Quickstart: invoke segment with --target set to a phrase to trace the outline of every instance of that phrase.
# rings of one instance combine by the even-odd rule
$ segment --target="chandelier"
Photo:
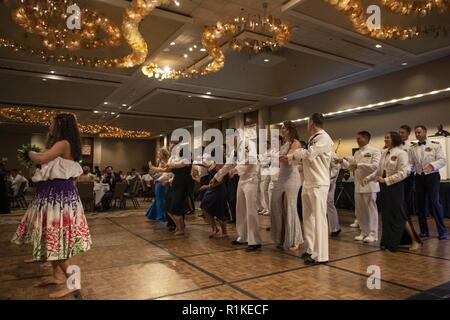
[[[212,61],[205,67],[201,69],[193,68],[183,71],[166,68],[162,69],[155,63],[151,61],[146,63],[142,68],[142,72],[150,78],[154,78],[160,80],[175,80],[183,78],[190,78],[198,76],[203,76],[217,72],[223,68],[225,63],[225,56],[219,43],[220,39],[226,36],[232,35],[233,37],[228,43],[228,47],[234,51],[238,51],[247,50],[257,54],[264,50],[276,50],[288,43],[291,35],[290,29],[287,24],[280,19],[264,14],[264,16],[252,15],[241,15],[233,18],[224,23],[219,21],[213,26],[206,27],[202,35],[202,43]],[[236,37],[246,31],[258,32],[266,40],[252,39],[239,39]],[[267,2],[263,4],[265,11],[267,8]],[[270,37],[265,35],[270,33]]]
[[[446,26],[441,25],[400,27],[401,26],[384,26],[378,29],[370,29],[367,24],[367,16],[363,5],[360,0],[324,0],[340,11],[343,11],[348,17],[356,31],[362,34],[378,39],[388,39],[407,40],[433,33],[436,37],[442,34],[447,35],[448,31]],[[420,16],[424,16],[430,13],[433,9],[437,9],[441,13],[446,12],[450,6],[450,0],[431,0],[413,1],[391,0],[381,0],[381,4],[387,8],[388,10],[401,15],[410,15],[415,14]]]
[[[68,15],[66,11],[68,7],[76,3],[71,0],[56,1],[50,0],[36,0],[32,1],[14,0],[17,9],[12,10],[12,18],[20,27],[29,33],[39,35],[42,39],[42,44],[49,50],[54,50],[58,48],[62,48],[70,50],[77,50],[81,48],[87,48],[116,47],[120,45],[121,39],[121,35],[120,28],[116,26],[106,17],[101,15],[93,10],[85,9],[80,12],[80,18],[82,22],[80,30],[76,29],[72,30],[68,29],[67,24]]]

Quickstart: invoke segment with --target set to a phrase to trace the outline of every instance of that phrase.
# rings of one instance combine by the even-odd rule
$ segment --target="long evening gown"
[[[277,180],[271,182],[271,207],[270,211],[271,215],[271,233],[273,241],[278,245],[286,249],[297,248],[303,241],[301,226],[297,210],[297,198],[301,184],[299,171],[297,166],[290,165],[285,163],[280,163],[280,168]],[[286,142],[280,149],[280,155],[287,155],[291,146],[290,142]],[[283,193],[285,198],[286,206],[283,203]],[[284,230],[284,238],[283,235],[283,228]]]

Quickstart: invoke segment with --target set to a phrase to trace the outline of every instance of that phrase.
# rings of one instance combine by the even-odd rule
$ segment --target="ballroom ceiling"
[[[67,109],[80,113],[83,118],[100,123],[110,124],[128,129],[149,130],[156,134],[165,133],[176,128],[189,126],[196,119],[213,122],[265,106],[276,105],[430,61],[450,54],[450,36],[436,38],[429,36],[415,40],[404,41],[396,40],[380,41],[360,34],[355,31],[344,14],[322,0],[180,0],[180,7],[172,3],[154,10],[140,25],[140,30],[149,46],[149,57],[162,66],[185,69],[195,65],[204,65],[209,61],[205,52],[200,51],[202,31],[204,27],[237,15],[242,12],[263,14],[263,3],[268,2],[268,13],[279,17],[288,22],[292,29],[291,41],[278,51],[256,55],[224,49],[226,58],[225,67],[219,72],[208,76],[192,79],[158,81],[144,76],[139,67],[124,69],[94,69],[66,64],[48,64],[39,59],[17,53],[5,48],[0,48],[0,104],[5,105],[17,105]],[[10,9],[0,0],[0,37],[11,39],[39,48],[42,44],[37,36],[27,34],[12,21]],[[80,7],[92,8],[106,15],[116,26],[121,24],[123,12],[130,2],[125,0],[79,0]],[[83,49],[75,54],[105,58],[126,55],[131,51],[125,42],[115,49]],[[383,11],[386,24],[407,25],[417,23],[418,18],[402,17]],[[437,24],[450,22],[450,10],[441,15],[434,13],[419,22]],[[364,5],[370,2],[363,0]]]

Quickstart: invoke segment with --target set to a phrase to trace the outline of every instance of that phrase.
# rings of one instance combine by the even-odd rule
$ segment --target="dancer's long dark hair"
[[[283,124],[283,126],[287,128],[290,136],[290,141],[291,143],[295,141],[293,140],[299,140],[298,131],[297,133],[296,125],[291,121],[284,121]]]
[[[63,140],[67,140],[69,142],[71,149],[71,155],[75,162],[81,160],[81,144],[80,135],[76,119],[74,114],[63,113],[59,114],[53,118],[53,125],[51,129],[48,134],[47,147],[49,149],[56,143]]]

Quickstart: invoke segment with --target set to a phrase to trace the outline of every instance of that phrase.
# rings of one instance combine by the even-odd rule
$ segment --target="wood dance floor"
[[[269,224],[270,217],[259,217],[264,246],[260,252],[246,253],[243,247],[235,247],[230,244],[236,233],[234,227],[229,225],[229,239],[208,239],[209,228],[202,219],[195,215],[188,217],[186,237],[177,237],[167,231],[164,225],[148,221],[143,215],[149,203],[141,203],[142,209],[93,214],[87,214],[94,247],[88,252],[75,257],[71,263],[81,266],[82,289],[80,293],[69,296],[65,299],[191,299],[195,300],[296,299],[361,299],[366,300],[389,299],[442,299],[450,297],[450,242],[437,240],[433,221],[429,221],[433,238],[425,241],[423,248],[415,253],[405,251],[396,253],[380,251],[377,244],[364,244],[352,240],[359,232],[347,226],[353,221],[353,212],[340,211],[342,230],[340,237],[330,240],[330,264],[317,266],[305,266],[299,257],[300,251],[278,251],[274,245],[266,228]],[[46,299],[55,288],[34,288],[33,284],[51,273],[50,263],[24,263],[30,256],[31,247],[14,245],[9,242],[17,226],[21,213],[0,216],[0,299]],[[379,266],[381,271],[381,290],[368,290],[367,285],[367,268],[372,265]],[[445,222],[450,227],[450,219]]]

